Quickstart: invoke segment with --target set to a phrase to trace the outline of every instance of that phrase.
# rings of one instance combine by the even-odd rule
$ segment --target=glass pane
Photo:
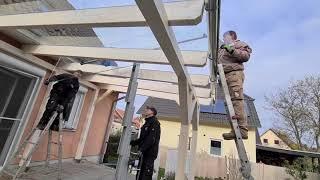
[[[7,118],[11,118],[18,119],[22,118],[24,112],[28,101],[30,97],[32,90],[36,81],[36,79],[20,74],[19,72],[13,71],[4,67],[0,66],[0,80],[1,86],[0,91],[1,95],[0,99],[1,115],[0,117],[5,117],[0,120],[0,166],[2,166],[8,154],[10,147],[15,136],[20,123],[19,119],[17,121],[6,119]]]
[[[35,81],[32,78],[23,76],[18,74],[17,75],[18,81],[14,90],[13,91],[13,95],[11,98],[7,108],[5,111],[3,116],[5,117],[16,118],[21,118],[22,114],[23,113],[20,113],[25,107],[26,104],[24,103],[26,98],[26,96],[29,91],[29,87],[33,85]]]
[[[0,100],[0,116],[1,118],[4,114],[5,110],[7,107],[11,97],[12,97],[12,92],[17,79],[16,78],[12,72],[10,72],[3,68],[0,68],[0,85],[1,83],[0,90],[0,95],[1,93]]]
[[[221,142],[219,141],[211,141],[210,154],[215,155],[221,155]]]
[[[15,135],[17,129],[19,125],[19,121],[15,121],[3,119],[0,119],[0,166],[2,166],[4,162],[7,155],[7,153],[11,145],[13,139]]]

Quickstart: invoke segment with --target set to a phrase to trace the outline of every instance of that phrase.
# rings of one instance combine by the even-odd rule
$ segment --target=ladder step
[[[8,170],[3,169],[2,172],[3,173],[6,175],[14,177],[13,176],[15,175],[13,173],[8,171]]]
[[[50,156],[57,158],[59,158],[57,155],[53,154],[47,154]]]
[[[59,145],[59,142],[56,142],[53,141],[49,142],[49,143],[57,145]]]
[[[37,145],[39,143],[35,142],[37,143],[29,141],[26,143],[31,144]]]

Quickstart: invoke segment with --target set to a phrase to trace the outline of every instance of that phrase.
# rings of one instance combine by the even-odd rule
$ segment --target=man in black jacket
[[[133,146],[137,146],[139,147],[139,151],[142,155],[142,160],[141,169],[139,177],[139,180],[151,180],[152,178],[154,166],[154,162],[158,155],[160,137],[161,133],[160,123],[156,117],[157,113],[157,111],[154,107],[148,106],[147,106],[143,114],[145,118],[145,124],[142,126],[141,131],[140,138],[129,143]]]
[[[44,82],[45,85],[47,85],[51,82],[56,82],[53,86],[52,90],[50,92],[50,97],[47,103],[45,112],[44,112],[42,117],[38,125],[37,124],[37,128],[43,130],[49,121],[51,116],[52,116],[53,112],[57,110],[57,106],[59,105],[63,106],[63,116],[64,118],[70,109],[69,106],[71,106],[72,101],[75,97],[79,89],[79,81],[78,79],[81,75],[81,71],[77,71],[72,74],[69,74],[65,73],[54,76],[51,77]],[[51,127],[51,129],[57,131],[59,126],[59,121],[57,117]]]

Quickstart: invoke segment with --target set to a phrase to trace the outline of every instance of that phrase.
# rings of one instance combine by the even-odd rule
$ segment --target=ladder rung
[[[58,144],[60,143],[52,141],[48,143],[59,145]]]
[[[7,170],[3,169],[2,172],[7,175],[12,176],[13,176],[15,175]]]
[[[37,145],[39,143],[35,142],[37,143],[29,141],[26,143],[31,144]]]
[[[57,155],[53,154],[47,154],[50,156],[54,157],[59,158]]]

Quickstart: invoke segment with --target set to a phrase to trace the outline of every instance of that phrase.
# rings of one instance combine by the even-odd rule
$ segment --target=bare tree
[[[306,77],[303,81],[300,82],[304,84],[304,89],[307,93],[308,97],[308,109],[309,113],[308,117],[308,123],[309,129],[313,137],[313,139],[316,145],[317,151],[320,152],[320,77],[312,76],[308,76],[310,77]]]
[[[277,128],[279,128],[286,132],[290,136],[295,140],[299,147],[299,149],[303,149],[303,139],[308,130],[308,127],[306,122],[310,115],[308,105],[308,98],[307,93],[304,89],[305,87],[303,82],[299,81],[290,84],[288,88],[284,89],[281,89],[276,93],[266,97],[267,104],[269,105],[267,108],[275,112],[278,118],[277,124]]]

